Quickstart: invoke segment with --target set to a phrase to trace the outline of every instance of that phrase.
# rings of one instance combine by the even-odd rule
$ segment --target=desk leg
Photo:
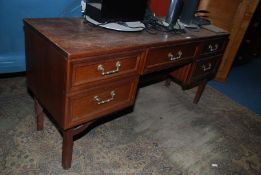
[[[196,94],[194,98],[193,103],[197,104],[199,101],[204,90],[207,83],[207,81],[204,81],[200,83],[197,90]]]
[[[63,139],[62,156],[62,165],[64,169],[69,169],[71,166],[72,159],[73,145],[73,128],[63,131]]]
[[[34,97],[34,101],[35,111],[36,118],[37,130],[39,131],[43,129],[43,123],[44,119],[43,114],[43,110],[40,104],[39,103],[39,102],[36,97]]]

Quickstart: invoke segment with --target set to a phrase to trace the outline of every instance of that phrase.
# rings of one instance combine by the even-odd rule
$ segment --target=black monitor
[[[195,17],[195,13],[197,9],[199,2],[199,0],[183,0],[183,7],[180,17],[180,21],[184,24],[188,25],[192,24],[193,20]]]
[[[87,0],[85,14],[97,21],[102,23],[107,22],[111,22],[120,21],[124,22],[137,21],[142,21],[144,17],[147,6],[147,0],[89,0],[88,2]]]
[[[126,22],[129,21],[142,21],[144,17],[145,12],[147,5],[147,0],[103,0],[102,3],[102,15],[104,18],[115,20]]]

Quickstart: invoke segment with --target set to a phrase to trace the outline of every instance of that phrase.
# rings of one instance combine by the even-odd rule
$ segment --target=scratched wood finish
[[[137,76],[135,76],[130,78],[121,80],[103,85],[93,88],[84,91],[79,94],[68,97],[68,108],[69,108],[67,121],[69,128],[86,122],[87,121],[91,121],[105,115],[130,106],[134,103],[136,92],[138,80]],[[108,102],[100,103],[99,102],[108,100]],[[112,94],[113,91],[114,97]],[[97,97],[97,99],[94,98]]]
[[[203,38],[210,38],[223,37],[225,33],[215,33],[210,31],[204,30],[197,31],[184,34],[177,35],[169,33],[160,33],[157,35],[152,35],[144,31],[142,32],[119,32],[98,27],[93,27],[88,24],[84,23],[84,19],[57,19],[24,19],[25,23],[32,27],[51,42],[65,55],[70,59],[89,56],[94,55],[100,55],[105,54],[125,51],[139,49],[144,49],[149,46],[159,46],[168,45],[171,43],[185,43],[199,40]]]
[[[26,58],[26,69],[27,83],[28,87],[33,93],[37,97],[38,103],[44,107],[50,113],[61,128],[63,129],[64,125],[66,90],[66,86],[67,64],[66,57],[59,52],[59,50],[55,49],[55,45],[51,43],[47,42],[46,38],[42,37],[39,33],[25,26],[25,36]]]
[[[179,76],[173,78],[180,80],[182,86],[185,85],[195,86],[201,84],[196,96],[194,102],[198,102],[204,89],[204,85],[215,73],[211,65],[211,71],[207,66],[209,65],[208,61],[211,60],[211,64],[219,65],[218,57],[210,57],[218,54],[222,54],[223,50],[219,48],[215,49],[209,53],[203,49],[209,48],[209,44],[215,45],[215,41],[222,45],[227,39],[228,33],[215,33],[205,30],[200,30],[177,35],[169,33],[160,33],[152,35],[144,31],[140,32],[119,32],[92,26],[77,18],[59,19],[51,18],[53,19],[25,19],[24,24],[26,53],[27,83],[29,89],[37,100],[36,108],[40,110],[40,105],[49,113],[63,133],[63,140],[62,163],[64,169],[68,169],[71,167],[73,143],[73,137],[82,131],[92,122],[99,118],[130,106],[134,104],[139,80],[142,75],[171,68],[181,67],[181,69],[177,69]],[[39,121],[38,128],[42,128],[42,118],[39,118],[39,112],[37,112],[38,120]],[[204,62],[207,72],[200,71]],[[179,57],[180,54],[180,59],[170,60],[170,58]],[[178,53],[182,50],[182,54]]]
[[[39,101],[54,117],[60,127],[66,129],[73,126],[65,119],[70,118],[68,110],[69,106],[68,101],[68,95],[78,94],[85,88],[97,87],[101,84],[106,84],[112,81],[116,81],[124,76],[126,77],[165,69],[174,66],[180,65],[178,61],[175,63],[170,62],[164,63],[168,52],[177,50],[179,44],[184,50],[185,57],[193,59],[195,50],[199,45],[195,43],[207,43],[211,40],[223,41],[227,37],[227,33],[215,33],[207,30],[203,30],[177,35],[166,33],[160,33],[157,35],[152,35],[146,32],[119,32],[91,26],[85,23],[83,19],[61,19],[24,19],[26,40],[27,70],[28,86],[37,97],[39,97]],[[103,63],[106,70],[111,70],[115,69],[115,62],[118,58],[123,60],[122,67],[118,73],[103,77],[100,77],[96,66]]]
[[[214,77],[218,69],[225,49],[227,44],[228,40],[227,38],[217,38],[219,39],[214,39],[199,43],[195,52],[194,57],[194,58],[190,63],[178,68],[169,74],[172,79],[177,83],[181,85],[183,89],[188,89],[195,86],[199,85],[199,88],[201,88],[201,90],[199,89],[196,94],[194,101],[194,103],[198,103],[199,100],[204,89],[203,84]],[[167,81],[166,84],[168,86],[169,83]]]
[[[84,58],[79,60],[75,60],[70,63],[70,70],[73,72],[70,72],[71,77],[70,78],[70,90],[74,91],[79,89],[79,88],[83,89],[89,86],[93,86],[94,84],[103,80],[106,81],[105,84],[109,82],[118,77],[128,76],[132,75],[138,75],[139,69],[139,65],[141,54],[140,52],[129,52],[126,54],[115,54],[111,56],[109,55],[98,57],[88,58],[87,60]],[[112,71],[116,72],[110,74]],[[98,68],[104,68],[103,69]]]
[[[192,74],[193,74],[190,79],[190,82],[195,82],[204,79],[208,76],[213,75],[215,72],[217,66],[218,68],[218,60],[222,59],[221,58],[221,56],[216,56],[212,57],[208,57],[204,59],[202,59],[196,62],[195,67],[195,68]]]
[[[168,68],[173,66],[174,65],[179,65],[191,62],[195,54],[196,49],[199,44],[200,43],[190,43],[192,44],[179,45],[164,47],[157,47],[149,49],[147,56],[147,61],[145,67],[146,67],[145,72],[145,73],[154,72],[158,70],[162,70],[164,68]]]
[[[204,43],[203,46],[202,50],[200,54],[202,55],[200,56],[208,55],[212,56],[210,55],[221,53],[221,55],[224,51],[224,49],[226,45],[226,41],[223,39],[215,39],[217,40],[212,40]]]

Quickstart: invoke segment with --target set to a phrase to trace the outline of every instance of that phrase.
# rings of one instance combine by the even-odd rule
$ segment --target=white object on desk
[[[87,21],[95,25],[97,25],[104,28],[120,31],[142,31],[145,27],[145,26],[142,22],[138,21],[130,22],[122,22],[122,24],[114,22],[108,23],[100,23],[98,22],[86,15],[85,18]]]

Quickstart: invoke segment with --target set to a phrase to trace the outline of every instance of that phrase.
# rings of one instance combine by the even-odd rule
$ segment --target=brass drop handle
[[[180,49],[177,53],[177,56],[175,56],[171,53],[172,52],[168,53],[168,58],[171,60],[169,61],[174,61],[180,59],[182,55],[183,54],[181,50]]]
[[[207,47],[209,48],[210,52],[214,52],[218,50],[219,45],[217,44],[216,43],[213,47],[211,44]]]
[[[116,96],[116,92],[114,90],[112,91],[111,91],[110,95],[111,93],[111,98],[104,100],[103,100],[98,96],[94,96],[94,100],[96,101],[98,105],[110,102],[115,99],[113,98]]]
[[[212,68],[212,64],[210,63],[209,62],[207,67],[204,63],[202,66],[201,66],[204,72],[210,70]]]
[[[114,70],[109,71],[105,72],[104,66],[102,64],[98,65],[97,69],[100,73],[101,72],[102,75],[106,75],[113,74],[119,72],[121,65],[120,61],[117,61],[115,65],[116,69]]]

